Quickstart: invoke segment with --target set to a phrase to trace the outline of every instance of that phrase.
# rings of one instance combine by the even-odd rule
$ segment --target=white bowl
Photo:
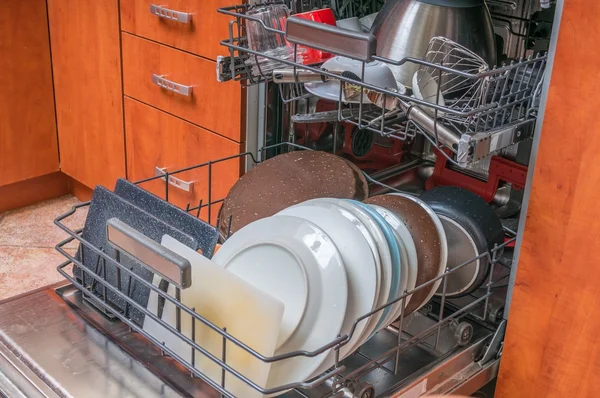
[[[415,98],[442,106],[446,106],[444,98],[441,92],[438,94],[439,85],[428,72],[420,70],[414,73],[412,80],[412,89]],[[435,109],[424,105],[420,105],[418,106],[431,116],[435,116]],[[444,117],[445,112],[438,110],[437,115],[439,117]]]
[[[382,88],[390,88],[398,91],[398,85],[390,68],[384,63],[378,61],[375,61],[365,64],[364,77],[362,80],[366,83]],[[330,80],[324,83],[318,82],[305,83],[305,88],[312,94],[321,98],[339,102],[341,87],[340,81],[336,80]],[[325,69],[331,71],[345,71],[352,72],[360,78],[362,75],[363,62],[340,56],[336,56],[326,61],[322,66]],[[371,103],[365,94],[363,97],[363,103]],[[344,101],[350,103],[360,103],[360,98],[352,101]]]

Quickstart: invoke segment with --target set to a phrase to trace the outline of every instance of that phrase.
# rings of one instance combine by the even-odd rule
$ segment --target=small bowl
[[[363,81],[374,86],[398,90],[398,85],[390,68],[384,63],[377,61],[373,61],[365,65]],[[316,82],[306,83],[305,88],[312,94],[321,98],[334,101],[338,101],[340,97],[340,81],[336,80],[331,80],[324,83]],[[349,58],[337,56],[326,61],[322,66],[325,69],[330,71],[351,72],[361,78],[363,62]],[[371,103],[365,94],[363,95],[363,103]],[[344,101],[350,103],[361,103],[360,99],[350,101]]]
[[[412,88],[415,98],[442,106],[446,106],[444,98],[441,92],[438,94],[439,85],[436,81],[427,71],[419,70],[413,75],[412,82]],[[418,106],[431,116],[435,116],[435,109],[424,105],[420,105]],[[439,117],[444,117],[445,112],[438,110],[437,115]]]

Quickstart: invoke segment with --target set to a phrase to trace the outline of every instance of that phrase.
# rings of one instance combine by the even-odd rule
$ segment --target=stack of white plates
[[[285,209],[274,216],[255,221],[241,229],[225,242],[213,258],[214,262],[284,303],[283,318],[275,351],[276,355],[298,350],[314,351],[341,336],[348,335],[348,339],[339,351],[340,360],[347,357],[377,332],[395,321],[409,305],[412,312],[424,305],[438,288],[430,287],[431,294],[419,294],[415,289],[418,281],[422,283],[425,273],[421,266],[422,236],[417,236],[403,214],[380,205],[370,205],[347,199],[320,198],[307,201]],[[266,387],[270,388],[312,379],[334,365],[335,351],[331,349],[313,357],[300,356],[272,363]],[[439,219],[424,203],[418,202],[424,212],[418,217],[428,217],[431,224],[439,226],[434,237],[437,262],[434,277],[445,271],[447,251],[445,234]],[[414,197],[393,199],[414,202]],[[431,280],[431,270],[427,270],[427,277]],[[414,291],[414,295],[405,294]]]

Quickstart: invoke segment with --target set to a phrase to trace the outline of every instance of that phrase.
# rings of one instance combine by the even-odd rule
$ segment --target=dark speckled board
[[[196,239],[198,243],[198,247],[207,258],[212,257],[218,237],[218,233],[216,228],[181,209],[124,179],[119,179],[116,184],[114,193],[168,224],[191,236]]]
[[[94,191],[90,208],[83,230],[82,237],[96,247],[101,248],[112,258],[116,258],[116,251],[108,245],[106,234],[106,224],[109,219],[115,217],[131,227],[137,230],[149,238],[159,243],[166,233],[196,251],[199,243],[191,236],[155,217],[105,188],[98,185]],[[152,283],[153,273],[126,255],[121,255],[121,263],[148,282]],[[145,308],[149,297],[150,289],[140,283],[131,283],[131,296],[134,301]],[[82,261],[85,267],[95,271],[99,256],[90,249],[82,245]],[[126,302],[109,290],[107,296],[112,305],[123,311],[126,309]],[[116,266],[107,262],[106,273],[106,279],[113,286],[117,286]],[[143,324],[143,312],[130,308],[131,319],[139,325]],[[121,272],[121,291],[127,294],[129,287],[129,278],[125,272]],[[100,286],[96,285],[95,292],[101,295],[103,290]],[[75,269],[76,276],[81,279],[81,269]],[[86,275],[86,284],[90,283],[89,275]],[[98,273],[102,274],[100,268]]]

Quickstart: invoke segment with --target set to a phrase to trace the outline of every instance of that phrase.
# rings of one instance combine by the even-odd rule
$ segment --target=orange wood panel
[[[229,37],[228,28],[230,19],[227,15],[217,14],[217,8],[231,5],[235,3],[230,0],[174,0],[167,3],[162,3],[151,0],[121,0],[121,17],[122,29],[127,32],[169,45],[207,58],[216,59],[217,55],[223,55],[228,53],[227,48],[221,46],[219,42]],[[186,24],[158,17],[150,13],[150,4],[166,4],[165,8],[193,14],[191,22]]]
[[[117,178],[125,175],[125,157],[123,124],[119,16],[118,0],[89,1],[67,0],[48,0],[48,7],[55,89],[57,119],[62,171],[89,187],[99,184],[111,187]]]
[[[45,0],[5,0],[0,2],[0,186],[57,171],[59,167],[50,55],[46,6]]]
[[[127,142],[128,175],[130,180],[137,181],[154,176],[156,167],[165,168],[168,172],[241,153],[242,145],[127,97],[125,103]],[[169,201],[184,209],[188,203],[194,208],[202,200],[204,204],[208,204],[208,166],[174,175],[179,179],[193,182],[193,187],[190,193],[169,185]],[[240,158],[236,158],[224,162],[212,165],[212,174],[211,197],[212,201],[224,198],[232,186],[240,176],[241,164]],[[165,183],[159,179],[140,185],[160,197],[165,198]],[[211,223],[215,223],[220,205],[211,208]],[[207,219],[208,212],[202,212],[202,219]]]
[[[70,177],[69,178],[69,193],[74,196],[78,199],[83,202],[90,201],[93,195],[93,189],[85,185]],[[114,184],[107,186],[110,190],[114,189]]]
[[[244,142],[243,125],[245,118],[245,106],[242,100],[242,90],[238,82],[220,83],[216,81],[216,63],[212,61],[125,33],[122,35],[123,53],[123,68],[124,90],[126,95],[182,118],[238,142]],[[160,87],[153,83],[152,78],[153,74],[162,75],[168,80],[193,87],[191,95],[187,97]]]
[[[10,210],[26,206],[62,196],[69,193],[68,177],[64,174],[60,172],[54,172],[45,175],[3,186],[0,187],[0,213]]]
[[[496,392],[496,397],[596,397],[600,389],[600,240],[600,161],[600,120],[598,116],[600,84],[598,73],[600,52],[595,51],[600,33],[600,2],[584,0],[567,0],[564,5],[537,159],[511,306]]]

